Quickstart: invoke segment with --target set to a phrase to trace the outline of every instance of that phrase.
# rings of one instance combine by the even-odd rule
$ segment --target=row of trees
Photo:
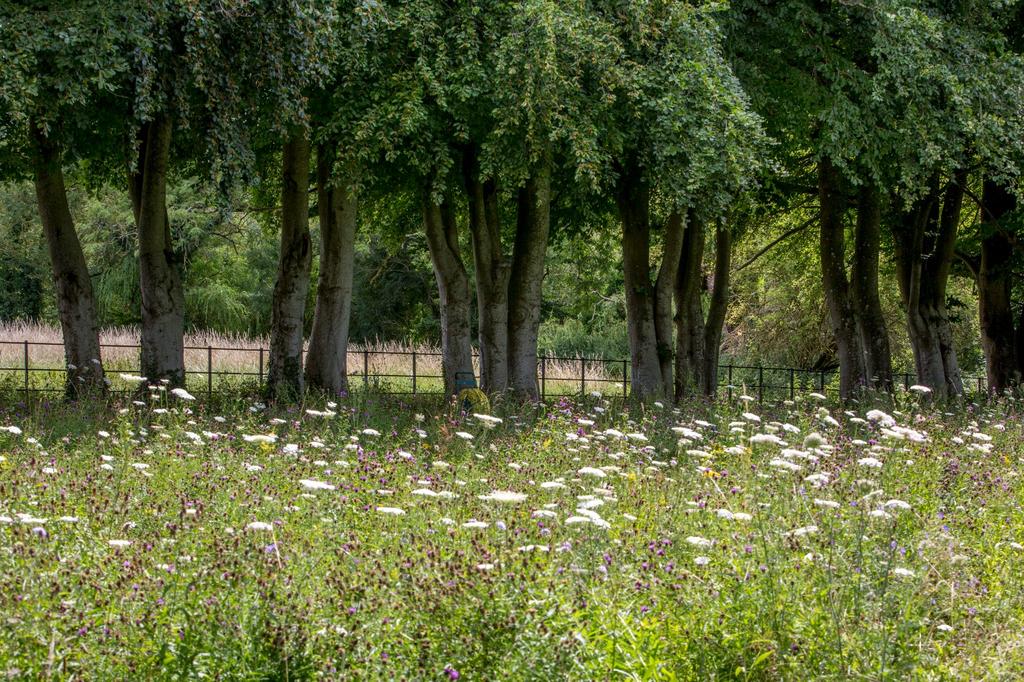
[[[954,267],[967,268],[976,280],[990,385],[1000,392],[1017,383],[1024,368],[1024,314],[1015,320],[1017,190],[1022,161],[1021,20],[1012,3],[872,0],[860,3],[738,0],[732,3],[603,0],[476,2],[344,0],[203,1],[163,0],[72,0],[55,9],[44,1],[5,6],[0,21],[0,168],[6,178],[33,178],[51,257],[72,393],[103,387],[94,296],[67,199],[64,170],[73,165],[95,184],[123,186],[136,222],[142,316],[142,372],[151,379],[183,384],[184,295],[166,207],[169,178],[202,176],[228,196],[240,188],[278,210],[281,246],[272,309],[269,393],[292,398],[307,388],[343,391],[359,199],[417,203],[440,296],[443,366],[448,391],[460,372],[472,372],[471,309],[475,295],[482,388],[537,397],[537,341],[547,249],[553,223],[580,234],[612,214],[619,223],[634,395],[672,398],[714,392],[734,241],[753,216],[814,208],[822,279],[845,397],[862,387],[892,388],[892,364],[878,286],[880,256],[894,259],[919,381],[944,396],[962,391],[946,306],[946,283]],[[313,322],[305,355],[303,325],[311,268],[311,196],[320,227],[320,258]],[[979,204],[978,239],[964,239],[965,200]]]

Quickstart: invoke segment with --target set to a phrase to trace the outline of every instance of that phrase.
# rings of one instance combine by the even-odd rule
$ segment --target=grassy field
[[[0,411],[0,523],[0,675],[26,679],[581,679],[1017,679],[1024,674],[1024,517],[1019,473],[1024,435],[1013,404],[961,405],[948,414],[903,397],[903,405],[841,409],[806,393],[790,404],[628,408],[598,397],[497,414],[501,421],[365,393],[337,406],[314,404],[279,412],[243,401],[206,406],[156,393],[147,401],[81,409],[52,403]]]

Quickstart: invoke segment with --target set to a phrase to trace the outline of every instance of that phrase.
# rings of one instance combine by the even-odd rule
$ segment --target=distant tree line
[[[1024,21],[1019,3],[924,0],[683,2],[670,0],[530,0],[452,3],[435,0],[68,0],[59,4],[30,0],[0,5],[0,178],[32,181],[48,249],[65,348],[68,394],[104,390],[96,294],[68,200],[67,171],[93,185],[119,187],[134,219],[141,332],[141,371],[148,379],[183,385],[185,304],[180,243],[173,239],[167,189],[181,178],[199,178],[221,198],[244,192],[276,221],[280,241],[270,317],[269,396],[287,401],[309,388],[337,393],[346,389],[356,238],[366,206],[415,206],[437,285],[445,386],[452,393],[458,374],[473,371],[473,347],[479,348],[481,388],[535,400],[543,283],[554,225],[571,241],[596,241],[603,225],[617,225],[634,396],[673,399],[713,393],[728,306],[735,242],[751,219],[781,211],[811,210],[811,218],[776,241],[817,228],[818,267],[845,398],[865,388],[892,390],[894,365],[879,287],[880,257],[893,262],[918,381],[942,398],[964,392],[948,309],[947,284],[955,270],[975,281],[989,387],[999,393],[1018,387],[1024,372],[1024,298],[1018,201],[1024,157]],[[311,292],[311,213],[319,224],[319,268]],[[308,300],[315,310],[306,336]]]

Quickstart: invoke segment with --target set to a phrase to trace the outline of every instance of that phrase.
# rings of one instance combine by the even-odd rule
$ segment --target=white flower
[[[545,552],[549,552],[551,548],[547,545],[536,545],[530,544],[523,546],[517,547],[517,551],[522,552],[530,552],[534,551]]]
[[[763,444],[761,443],[773,444],[781,447],[786,445],[786,442],[779,437],[773,434],[759,433],[750,437],[749,441],[753,444]]]
[[[500,418],[486,414],[474,413],[472,416],[482,422],[487,428],[493,428],[504,421]]]
[[[311,409],[306,409],[305,412],[307,415],[317,417],[331,417],[336,416],[336,412],[329,410],[322,411]]]
[[[813,534],[818,531],[818,527],[815,525],[810,525],[791,530],[785,535],[796,537]]]
[[[699,547],[709,547],[714,544],[712,540],[698,536],[689,536],[684,540],[689,544]]]
[[[865,466],[875,468],[880,468],[884,465],[881,461],[873,457],[864,457],[857,460],[857,463],[862,466]]]
[[[380,436],[381,434],[379,431],[371,428],[366,428],[361,431],[362,436],[363,435],[374,437]]]
[[[577,472],[578,474],[583,475],[587,475],[596,477],[600,478],[604,478],[608,476],[603,470],[593,467],[581,467]]]
[[[404,515],[407,513],[403,509],[396,507],[379,506],[375,508],[378,512],[391,515]]]
[[[840,507],[839,503],[831,500],[815,498],[814,497],[813,502],[816,506],[835,509]]]
[[[556,481],[545,481],[540,484],[541,489],[563,489],[567,488],[566,484]]]
[[[915,575],[913,571],[909,569],[902,567],[896,567],[891,570],[896,575],[902,577],[912,577]]]
[[[909,387],[910,391],[923,395],[927,394],[932,392],[932,389],[926,386],[916,384]]]
[[[458,437],[464,440],[473,440],[474,436],[467,432],[463,431],[459,431],[454,434]]]
[[[335,490],[336,488],[334,485],[316,480],[306,479],[302,479],[298,482],[305,488],[313,490]]]
[[[246,529],[250,530],[259,531],[269,531],[273,529],[272,524],[266,522],[258,521],[254,521],[247,524]]]
[[[241,436],[245,442],[256,443],[266,443],[271,444],[277,442],[277,436],[274,434],[269,434],[265,435],[261,434],[250,435],[245,435]]]
[[[476,565],[477,570],[486,571],[492,570],[495,568],[495,564],[491,563],[481,563]]]
[[[541,510],[536,510],[531,513],[531,518],[553,518],[558,517],[556,513],[552,511],[544,509],[539,509]]]
[[[741,414],[743,418],[749,421],[757,423],[761,422],[761,417],[753,413],[745,412]]]
[[[145,383],[148,381],[146,377],[122,373],[118,376],[123,380],[130,383]]]
[[[170,392],[181,400],[192,401],[196,398],[185,389],[180,387],[172,388]]]
[[[867,412],[866,417],[869,421],[876,422],[883,426],[891,427],[895,425],[896,421],[894,417],[878,409],[874,409]]]
[[[510,491],[496,490],[486,495],[478,495],[478,499],[502,502],[518,503],[527,500],[527,494]]]
[[[427,497],[438,497],[438,493],[434,491],[427,488],[419,488],[411,492],[412,495],[415,495]]]
[[[130,540],[117,539],[109,540],[108,543],[111,546],[117,548],[122,548],[127,547],[132,544]]]
[[[703,556],[698,556],[694,558],[694,563],[699,566],[704,566],[710,563],[710,558]]]
[[[486,522],[473,519],[462,524],[462,528],[466,528],[481,529],[486,528],[490,525]]]
[[[769,465],[774,467],[788,470],[792,472],[797,472],[803,470],[802,466],[784,459],[775,458],[775,459],[770,460]]]
[[[887,519],[891,518],[891,515],[883,509],[876,509],[869,512],[869,516],[874,518]]]
[[[888,509],[895,508],[902,510],[907,510],[911,509],[911,505],[904,501],[896,499],[892,499],[883,504],[883,506]]]
[[[21,435],[23,432],[21,428],[17,426],[11,426],[5,427],[7,431],[13,435]],[[4,427],[0,427],[1,430]]]

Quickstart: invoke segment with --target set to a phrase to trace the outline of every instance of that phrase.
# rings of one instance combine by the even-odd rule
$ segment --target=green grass
[[[1010,406],[958,407],[952,416],[923,407],[884,408],[901,424],[926,435],[926,441],[896,440],[877,423],[859,423],[833,405],[834,426],[813,397],[773,406],[628,407],[594,398],[505,413],[499,426],[394,397],[358,393],[327,417],[291,411],[250,410],[251,402],[222,399],[217,405],[171,404],[160,396],[143,408],[127,402],[87,407],[38,403],[0,413],[0,423],[21,427],[22,434],[0,432],[0,524],[0,673],[14,678],[159,679],[459,679],[1014,679],[1024,674],[1022,643],[1024,528],[1019,474],[1023,431]],[[819,461],[749,438],[772,430],[789,445]],[[479,499],[495,490],[524,494],[521,502]],[[680,444],[679,425],[702,432],[703,440]],[[825,450],[802,445],[812,431],[824,436]],[[245,442],[242,435],[273,433],[276,443]],[[827,473],[830,482],[817,489],[804,478]],[[803,468],[793,472],[769,462],[786,458]],[[329,483],[334,489],[307,489],[302,479]],[[856,463],[869,455],[884,462],[880,469]],[[252,522],[270,523],[271,530],[247,530]],[[757,411],[761,423],[740,416],[747,409]],[[413,494],[424,488],[450,497]],[[608,428],[647,438],[622,438]]]

